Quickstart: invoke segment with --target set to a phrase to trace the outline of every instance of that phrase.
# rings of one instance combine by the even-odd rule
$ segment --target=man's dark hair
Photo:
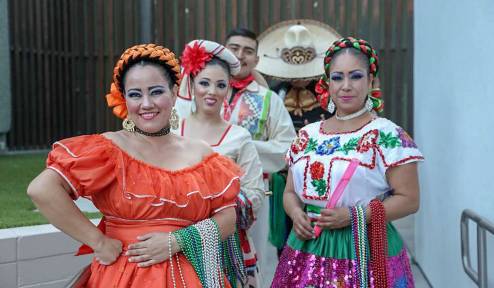
[[[258,46],[257,34],[250,30],[246,28],[238,28],[231,30],[227,35],[225,41],[225,45],[231,37],[238,36],[246,37],[251,39],[255,41],[256,43],[256,51]]]

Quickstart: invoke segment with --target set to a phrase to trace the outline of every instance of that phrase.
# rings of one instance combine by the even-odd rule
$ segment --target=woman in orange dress
[[[239,190],[239,169],[232,161],[212,151],[208,145],[200,141],[184,138],[170,133],[170,126],[177,125],[178,120],[173,108],[180,79],[180,68],[174,54],[167,49],[153,44],[133,46],[125,51],[115,66],[111,91],[107,96],[107,101],[115,115],[125,120],[121,131],[92,135],[86,135],[65,139],[54,143],[47,160],[47,169],[32,181],[28,188],[28,194],[45,217],[54,225],[67,234],[90,247],[95,256],[91,265],[91,274],[86,287],[230,287],[224,276],[221,258],[221,240],[234,233],[236,218],[234,206]],[[98,228],[92,224],[71,200],[81,196],[90,199],[104,216]],[[139,256],[128,255],[129,246],[139,242],[139,247],[133,247]],[[161,235],[151,243],[146,240],[157,232]]]

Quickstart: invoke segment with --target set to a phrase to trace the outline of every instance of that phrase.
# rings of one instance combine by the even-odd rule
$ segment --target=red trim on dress
[[[185,120],[186,119],[182,119],[181,131],[181,135],[183,138],[184,134]]]
[[[218,147],[223,141],[226,137],[226,136],[230,130],[232,126],[232,124],[228,124],[230,125],[226,128],[218,142],[216,144],[212,144],[209,146],[214,147]],[[181,132],[181,136],[185,137],[184,136],[185,119],[183,119],[182,122]]]
[[[225,130],[222,136],[217,144],[211,145],[211,147],[216,147],[220,145],[230,130],[232,126],[232,124],[230,124]]]

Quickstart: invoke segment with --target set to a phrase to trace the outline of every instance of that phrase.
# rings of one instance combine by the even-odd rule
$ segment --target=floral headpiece
[[[317,83],[315,89],[319,101],[324,110],[328,105],[330,96],[329,93],[328,86],[330,66],[334,55],[339,51],[346,48],[355,49],[367,56],[369,60],[369,72],[375,77],[377,77],[379,68],[378,57],[376,52],[366,40],[350,37],[343,38],[336,41],[329,47],[325,54],[324,63],[324,69],[325,73]],[[377,112],[382,112],[384,107],[384,103],[381,97],[381,91],[378,89],[373,89],[369,96],[373,103],[373,109]]]
[[[204,47],[199,44],[201,43],[197,41],[191,46],[187,45],[182,54],[181,59],[182,66],[185,74],[192,75],[194,76],[205,67],[206,63],[212,59],[213,55],[212,53],[208,53]]]
[[[175,54],[167,48],[153,44],[142,44],[131,47],[124,51],[119,60],[116,64],[113,71],[113,80],[110,89],[110,93],[106,95],[107,104],[113,110],[113,114],[122,119],[126,118],[128,113],[125,98],[123,94],[123,88],[122,77],[124,72],[133,64],[141,60],[145,60],[159,64],[165,67],[168,71],[173,81],[178,85],[180,85],[180,68],[178,60],[175,58]]]

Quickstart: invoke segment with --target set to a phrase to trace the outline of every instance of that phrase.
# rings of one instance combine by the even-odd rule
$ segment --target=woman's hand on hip
[[[122,245],[121,241],[105,236],[103,236],[100,242],[96,244],[94,248],[93,248],[96,260],[103,265],[110,265],[115,262],[117,258],[118,258],[122,251]]]
[[[154,232],[143,235],[137,237],[137,239],[141,241],[139,242],[128,245],[128,250],[125,255],[129,256],[129,262],[137,262],[139,267],[146,267],[163,262],[169,259],[170,255],[169,250],[169,243],[170,243],[168,238],[170,234],[166,232]],[[171,235],[172,239],[171,238],[172,248],[173,248],[176,241],[173,235]],[[175,249],[172,249],[172,255],[177,252]]]
[[[321,211],[321,215],[316,223],[319,226],[324,229],[337,229],[345,227],[350,225],[350,218],[349,209],[344,207],[339,207],[341,208],[323,209]]]
[[[313,239],[314,237],[314,230],[311,224],[310,218],[308,216],[303,210],[299,209],[298,208],[298,212],[293,213],[293,219],[292,217],[294,231],[299,239],[304,240]]]

